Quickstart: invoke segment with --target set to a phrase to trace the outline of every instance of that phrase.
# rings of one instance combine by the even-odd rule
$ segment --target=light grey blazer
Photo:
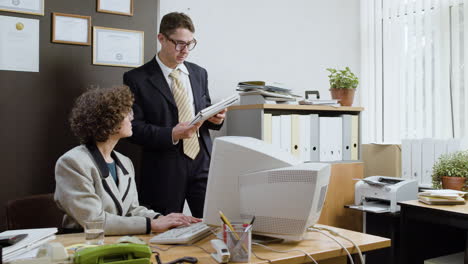
[[[60,157],[56,164],[55,172],[56,188],[54,197],[57,204],[66,214],[63,220],[63,227],[67,229],[82,229],[85,220],[92,219],[103,219],[105,223],[104,232],[108,235],[118,235],[150,233],[151,229],[150,220],[160,214],[139,205],[138,195],[134,178],[134,168],[130,159],[115,151],[111,155],[116,164],[119,185],[118,187],[109,172],[108,167],[98,148],[93,144],[78,146],[70,150]]]

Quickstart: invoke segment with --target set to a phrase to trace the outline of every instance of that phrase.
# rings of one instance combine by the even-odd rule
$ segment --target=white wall
[[[359,0],[230,0],[159,0],[158,23],[164,14],[174,11],[183,12],[191,16],[196,28],[195,37],[198,42],[197,47],[192,51],[188,60],[196,63],[208,70],[211,97],[214,102],[233,93],[239,81],[254,80],[268,80],[288,84],[298,95],[304,95],[304,90],[319,90],[323,99],[330,98],[326,67],[349,67],[360,77],[360,13]],[[359,105],[359,88],[353,105]]]

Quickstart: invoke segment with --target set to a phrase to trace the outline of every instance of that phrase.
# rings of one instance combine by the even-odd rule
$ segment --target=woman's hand
[[[161,216],[151,221],[151,228],[153,232],[163,232],[171,228],[177,227],[180,226],[187,226],[193,223],[201,222],[202,220],[191,216],[187,216],[181,213],[172,213],[165,216]]]

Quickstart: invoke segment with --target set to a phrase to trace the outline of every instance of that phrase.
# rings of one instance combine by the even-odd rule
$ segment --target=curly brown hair
[[[69,119],[72,132],[79,139],[80,143],[85,144],[95,142],[104,142],[112,135],[119,131],[121,123],[127,114],[131,112],[134,99],[133,94],[127,86],[120,86],[111,88],[100,88],[88,90],[76,99],[76,100]]]

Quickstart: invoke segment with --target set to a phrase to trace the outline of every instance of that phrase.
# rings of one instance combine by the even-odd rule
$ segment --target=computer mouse
[[[117,241],[117,243],[127,243],[142,244],[146,244],[146,242],[139,238],[134,236],[121,236]]]

